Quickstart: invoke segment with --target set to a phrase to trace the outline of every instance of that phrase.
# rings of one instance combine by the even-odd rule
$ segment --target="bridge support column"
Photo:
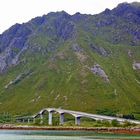
[[[75,125],[80,125],[80,118],[82,117],[77,116],[79,117],[75,117]]]
[[[34,117],[33,119],[33,123],[35,124],[36,123],[36,119]]]
[[[28,119],[28,123],[30,123],[30,119]]]
[[[60,120],[59,124],[62,125],[64,122],[64,113],[60,113]]]
[[[43,114],[40,114],[40,124],[43,124]]]
[[[47,112],[49,113],[48,118],[48,124],[51,125],[52,125],[52,111]]]

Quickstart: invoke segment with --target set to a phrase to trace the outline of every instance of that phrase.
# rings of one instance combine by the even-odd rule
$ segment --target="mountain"
[[[140,33],[140,3],[135,2],[133,3],[122,3],[112,10],[108,9],[97,15],[89,15],[77,13],[73,15],[70,15],[64,11],[58,12],[52,12],[46,15],[32,19],[26,23],[14,25],[0,35],[0,112],[9,112],[15,114],[33,113],[45,107],[61,107],[65,109],[79,110],[93,113],[110,114],[108,115],[119,114],[133,114],[138,120],[140,117],[139,111],[140,103]]]

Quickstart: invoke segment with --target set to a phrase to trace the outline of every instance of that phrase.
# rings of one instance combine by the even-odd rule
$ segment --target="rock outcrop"
[[[84,50],[76,43],[74,44],[72,44],[71,48],[76,52],[80,52]]]
[[[15,78],[16,79],[11,80],[8,84],[3,87],[6,89],[10,87],[10,86],[16,84],[22,80],[26,77],[31,73],[31,70],[29,70],[27,71],[23,73],[22,73]]]
[[[97,53],[102,56],[108,56],[108,52],[102,47],[97,46],[92,43],[91,45],[90,43],[90,48]]]
[[[133,69],[136,70],[140,70],[140,63],[135,61],[134,60],[132,67],[133,65]]]
[[[92,72],[97,75],[101,77],[101,79],[102,77],[104,81],[109,82],[109,78],[108,77],[104,71],[99,64],[95,64],[97,65],[94,65],[91,69]]]

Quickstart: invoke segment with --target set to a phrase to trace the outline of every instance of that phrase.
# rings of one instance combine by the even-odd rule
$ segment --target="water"
[[[112,134],[98,133],[91,131],[65,131],[47,130],[0,130],[0,140],[104,140],[102,139],[111,140],[138,140],[138,139],[140,140],[140,135],[136,135],[120,134]]]

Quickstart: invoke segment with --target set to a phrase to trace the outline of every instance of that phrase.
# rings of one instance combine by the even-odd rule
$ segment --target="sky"
[[[132,2],[136,0],[1,0],[0,1],[0,33],[1,33],[8,28],[16,23],[22,23],[26,22],[35,17],[40,16],[41,16],[50,12],[62,11],[63,10],[70,14],[73,14],[77,12],[88,14],[96,14],[101,12],[107,8],[111,9],[115,7],[120,3],[125,2]],[[138,0],[136,1],[140,2],[140,0]]]

